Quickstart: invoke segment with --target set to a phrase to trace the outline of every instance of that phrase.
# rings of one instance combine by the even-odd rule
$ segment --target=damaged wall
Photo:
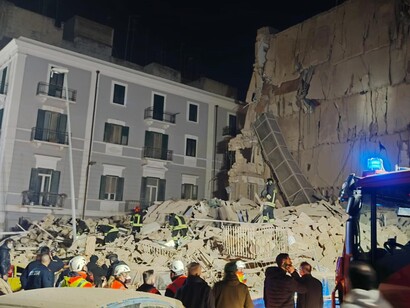
[[[350,172],[361,174],[366,167],[367,158],[377,156],[384,159],[386,170],[393,170],[395,165],[409,166],[408,144],[410,137],[410,103],[410,88],[408,84],[410,69],[409,41],[410,4],[403,0],[352,0],[279,33],[275,33],[269,28],[261,28],[256,36],[254,70],[247,96],[248,109],[246,129],[250,130],[251,124],[263,112],[270,111],[276,115],[290,151],[311,183],[326,196],[333,194]],[[252,134],[248,130],[244,135]]]

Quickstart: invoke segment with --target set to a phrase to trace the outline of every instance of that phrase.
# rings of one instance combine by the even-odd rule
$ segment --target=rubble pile
[[[133,285],[142,284],[142,272],[148,269],[154,269],[159,275],[158,287],[163,289],[168,282],[169,264],[175,259],[180,259],[186,264],[193,261],[199,262],[203,268],[204,279],[211,285],[222,278],[223,267],[228,260],[242,259],[246,264],[247,283],[254,298],[260,296],[263,289],[264,271],[266,266],[273,265],[276,255],[281,252],[288,252],[296,265],[303,261],[311,263],[315,270],[314,274],[319,278],[327,277],[333,281],[336,258],[342,254],[344,233],[344,222],[347,216],[339,205],[332,205],[324,201],[312,204],[305,204],[293,207],[282,207],[275,210],[275,224],[250,223],[260,218],[260,206],[251,200],[241,198],[237,203],[213,199],[205,201],[180,200],[176,201],[170,200],[151,206],[145,216],[144,223],[140,233],[134,237],[131,233],[130,216],[123,216],[84,220],[90,230],[77,236],[76,240],[72,242],[70,217],[55,217],[49,214],[41,221],[33,222],[27,232],[14,236],[16,243],[12,258],[14,264],[26,264],[33,259],[38,247],[45,245],[53,248],[59,257],[67,259],[80,254],[89,257],[93,254],[97,255],[102,262],[111,251],[118,254],[120,260],[126,261],[134,274]],[[166,218],[171,212],[186,215],[189,228],[188,237],[182,241],[178,249],[174,248],[170,230],[166,224]],[[104,235],[96,233],[96,227],[101,224],[114,224],[120,229],[119,237],[113,242],[104,244]],[[400,236],[400,229],[388,229],[389,235],[394,231]]]

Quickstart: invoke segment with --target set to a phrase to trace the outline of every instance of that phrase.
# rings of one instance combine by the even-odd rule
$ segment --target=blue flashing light
[[[367,160],[367,164],[368,170],[376,171],[379,170],[384,170],[383,161],[381,158],[370,158]]]

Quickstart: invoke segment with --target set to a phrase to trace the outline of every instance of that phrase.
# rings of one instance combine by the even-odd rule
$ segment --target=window
[[[197,147],[197,140],[195,139],[190,138],[186,138],[186,146],[185,155],[187,156],[196,157]]]
[[[128,145],[128,143],[129,127],[116,124],[109,123],[105,123],[104,136],[104,142],[117,144],[124,145]]]
[[[123,105],[125,105],[126,93],[126,86],[115,83],[113,85],[113,93],[112,102],[116,104]]]
[[[7,92],[7,67],[5,67],[1,70],[0,71],[0,94],[6,94]]]
[[[0,109],[0,134],[1,132],[2,125],[3,113],[4,109]]]
[[[154,94],[153,101],[153,119],[163,121],[165,105],[165,97],[161,95],[157,94]]]
[[[228,122],[229,132],[230,136],[236,136],[237,134],[237,119],[236,115],[229,114],[228,117]]]
[[[181,199],[187,199],[196,200],[198,197],[198,187],[197,185],[189,184],[182,184],[181,195]]]
[[[141,183],[141,188],[140,197],[141,203],[144,207],[149,206],[155,201],[163,201],[165,200],[165,196],[166,180],[152,177],[143,177]]]
[[[168,135],[150,131],[146,131],[145,135],[144,148],[144,157],[154,158],[164,160],[171,160],[170,155],[171,155],[168,149]]]
[[[50,206],[56,206],[59,199],[58,191],[59,189],[60,171],[56,171],[51,169],[43,168],[32,168],[30,178],[29,189],[24,196],[27,200],[23,200],[23,204],[28,204]]]
[[[64,82],[64,78],[65,74],[61,73],[62,74],[53,72],[50,70],[49,80],[49,84],[48,95],[53,97],[64,98],[63,94]],[[53,68],[52,66],[51,69]]]
[[[56,112],[45,110],[39,109],[38,111],[36,127],[32,131],[32,140],[38,140],[57,143],[62,144],[68,144],[68,136],[66,131],[67,119],[67,115]]]
[[[188,121],[193,122],[198,122],[198,105],[190,103],[189,102],[188,109]]]
[[[107,200],[122,201],[123,197],[124,178],[116,176],[108,175],[103,175],[102,177],[101,175],[100,188],[99,199],[103,200]]]

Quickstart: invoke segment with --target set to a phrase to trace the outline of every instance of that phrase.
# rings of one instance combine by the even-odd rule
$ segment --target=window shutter
[[[100,200],[104,200],[105,198],[105,192],[106,180],[106,176],[102,175],[100,181],[100,185],[99,198]]]
[[[124,178],[123,177],[119,177],[117,180],[116,195],[116,201],[122,201],[123,199],[124,180]]]
[[[58,120],[57,128],[58,140],[60,144],[68,144],[68,136],[66,136],[67,117],[67,115],[65,114],[60,114]]]
[[[39,173],[38,169],[34,168],[32,168],[31,171],[29,187],[30,195],[29,193],[30,199],[30,201],[36,203],[34,204],[38,204],[39,202],[39,198],[40,184],[39,179],[38,177]]]
[[[162,137],[161,155],[161,159],[166,160],[167,160],[168,156],[167,158],[168,144],[168,135],[163,134]]]
[[[5,109],[0,109],[0,132],[1,130],[3,116],[3,110]]]
[[[103,141],[106,142],[110,142],[110,137],[112,134],[112,126],[111,124],[106,122],[105,124],[104,131],[104,137]]]
[[[165,199],[166,180],[165,179],[161,179],[159,180],[158,195],[157,200],[160,201],[164,201]]]
[[[57,203],[58,192],[59,188],[60,172],[61,171],[58,171],[52,170],[51,177],[50,192],[51,194],[49,198],[51,205],[56,205]]]
[[[145,204],[146,197],[146,193],[147,179],[146,177],[142,177],[141,179],[141,183],[140,198],[141,204]]]
[[[45,115],[45,110],[39,109],[38,108],[38,112],[36,126],[34,139],[38,140],[42,140],[42,136],[44,127]]]
[[[198,198],[198,185],[193,185],[192,199],[195,200],[199,199]]]
[[[129,131],[129,127],[125,126],[123,126],[122,129],[122,135],[121,144],[124,145],[128,145],[128,139]]]

